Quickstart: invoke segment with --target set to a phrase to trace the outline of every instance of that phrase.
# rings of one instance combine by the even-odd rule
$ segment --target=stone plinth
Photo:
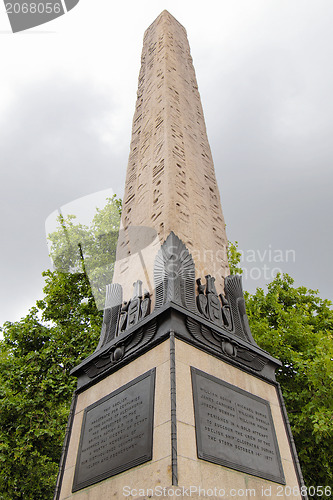
[[[70,424],[70,430],[58,482],[56,500],[95,500],[149,497],[159,497],[164,487],[167,498],[186,497],[182,489],[191,489],[191,498],[202,498],[204,489],[213,498],[226,498],[246,496],[265,498],[270,491],[269,498],[302,499],[297,492],[301,487],[302,479],[279,388],[274,377],[274,370],[279,363],[255,345],[251,345],[232,333],[227,336],[231,346],[237,344],[241,358],[226,346],[209,350],[207,344],[208,334],[221,335],[222,330],[193,313],[186,313],[183,308],[174,304],[166,304],[163,308],[154,312],[138,325],[115,339],[81,363],[74,371],[78,378],[78,387],[75,406]],[[152,370],[155,372],[152,456],[150,460],[76,491],[72,492],[75,469],[77,463],[80,437],[85,409]],[[276,451],[272,443],[258,441],[256,434],[259,429],[260,439],[266,439],[262,411],[259,407],[258,424],[249,423],[250,410],[246,401],[241,406],[240,420],[236,421],[231,414],[233,405],[225,398],[220,398],[223,404],[219,406],[214,392],[203,399],[204,404],[212,405],[216,428],[206,430],[207,421],[197,422],[195,415],[193,374],[193,370],[220,381],[250,397],[257,398],[268,405],[276,438]],[[238,470],[237,462],[229,467],[199,457],[198,427],[211,439],[220,438],[224,446],[233,444],[243,449],[242,453],[249,454],[255,448],[263,456],[268,453],[278,455],[281,468],[280,478],[273,481],[256,474]],[[135,353],[126,357],[126,351],[118,358],[115,354],[121,346],[128,346],[135,341],[138,347]],[[241,424],[245,430],[239,428],[237,434],[232,423]],[[196,324],[205,335],[195,333]],[[252,358],[251,363],[246,366],[241,362]],[[90,459],[95,461],[99,451]],[[103,365],[107,358],[114,360]],[[150,338],[144,342],[145,334]]]
[[[176,339],[174,352],[176,384],[176,456],[172,457],[172,435],[170,376],[170,340],[168,339],[147,353],[82,392],[78,394],[63,477],[58,500],[68,500],[121,499],[130,492],[140,494],[139,490],[150,489],[158,494],[163,487],[175,492],[175,499],[182,487],[186,489],[192,488],[192,498],[199,498],[194,488],[215,491],[225,491],[229,498],[234,491],[254,491],[256,498],[264,498],[262,491],[270,489],[272,498],[286,498],[301,499],[300,495],[280,495],[286,487],[296,490],[300,487],[287,433],[279,395],[275,384],[265,382],[215,358],[180,340]],[[191,378],[191,366],[269,401],[278,442],[286,485],[280,484],[198,459]],[[152,460],[76,492],[72,493],[73,481],[84,409],[91,404],[151,369],[156,367],[156,376],[153,441],[153,455]],[[172,485],[172,468],[178,483]],[[135,494],[127,497],[135,499]]]

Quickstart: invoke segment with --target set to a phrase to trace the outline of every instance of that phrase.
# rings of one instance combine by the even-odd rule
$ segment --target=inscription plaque
[[[152,456],[153,422],[155,375],[155,368],[120,388],[86,408],[84,412],[72,491],[76,491],[150,460]]]
[[[199,458],[253,475],[279,483],[285,484],[285,480],[272,417],[269,402],[252,394],[192,367],[191,366],[195,420],[197,447],[197,453]]]

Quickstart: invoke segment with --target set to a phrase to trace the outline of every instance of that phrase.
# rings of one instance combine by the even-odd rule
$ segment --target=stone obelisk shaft
[[[152,288],[153,258],[156,254],[156,244],[150,252],[144,250],[144,227],[155,229],[161,244],[172,230],[182,240],[192,254],[196,267],[196,277],[203,277],[208,273],[216,277],[216,286],[219,293],[223,291],[223,277],[229,274],[226,251],[227,241],[224,222],[211,152],[208,141],[199,92],[185,28],[165,10],[145,32],[136,106],[133,122],[131,145],[123,204],[122,230],[119,238],[114,282],[120,283],[124,288],[124,298],[128,297],[133,281],[133,261],[122,258],[135,254],[140,249],[134,276],[145,261],[146,267],[140,276],[146,288]],[[133,226],[141,228],[131,232]]]

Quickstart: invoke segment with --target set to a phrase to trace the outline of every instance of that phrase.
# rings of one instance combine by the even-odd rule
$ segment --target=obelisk
[[[197,277],[209,274],[215,276],[217,291],[222,292],[224,288],[223,278],[229,274],[227,255],[227,240],[224,221],[211,151],[209,146],[202,107],[185,28],[165,9],[146,31],[144,38],[136,104],[132,130],[132,136],[123,203],[122,227],[118,247],[116,268],[113,281],[122,284],[125,298],[131,296],[133,280],[133,267],[140,270],[138,276],[152,294],[152,276],[153,264],[156,253],[156,246],[142,255],[141,248],[145,246],[145,228],[155,230],[157,237],[156,243],[162,243],[172,231],[181,239],[190,251],[194,260]]]
[[[123,227],[120,233],[114,282],[108,285],[100,339],[95,351],[71,371],[79,379],[71,409],[54,500],[95,500],[151,498],[240,498],[246,497],[303,500],[303,481],[280,387],[275,378],[275,370],[282,364],[257,345],[251,334],[240,277],[228,275],[225,227],[196,81],[185,30],[168,12],[164,11],[148,29],[145,35],[123,209]]]

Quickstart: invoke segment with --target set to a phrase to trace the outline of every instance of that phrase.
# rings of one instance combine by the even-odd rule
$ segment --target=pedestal
[[[135,329],[115,339],[76,368],[78,384],[56,495],[57,500],[82,500],[161,497],[200,497],[225,498],[240,497],[300,499],[301,475],[279,387],[274,378],[275,360],[258,348],[246,346],[249,358],[252,353],[254,368],[241,366],[236,356],[209,352],[193,335],[196,326],[209,327],[176,304],[170,303],[148,317],[140,326],[142,330],[135,354],[115,360],[114,352],[135,336]],[[255,363],[255,357],[266,360],[264,366]],[[237,339],[238,350],[244,344]],[[101,367],[107,356],[110,362]],[[144,344],[145,334],[150,340]]]

